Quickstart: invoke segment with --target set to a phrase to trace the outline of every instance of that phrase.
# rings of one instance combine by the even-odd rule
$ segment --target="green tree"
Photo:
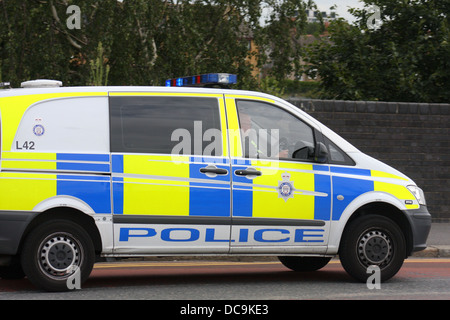
[[[303,0],[124,0],[33,0],[20,2],[0,0],[0,73],[4,81],[11,81],[16,88],[22,81],[39,78],[50,78],[62,80],[65,85],[86,85],[91,83],[94,68],[91,62],[96,63],[99,55],[98,48],[101,42],[103,59],[109,67],[108,85],[163,85],[166,78],[211,72],[226,72],[239,74],[239,87],[252,89],[259,85],[252,71],[270,63],[272,76],[279,80],[298,69],[300,47],[297,40],[304,25],[304,10],[307,5]],[[66,11],[71,4],[80,7],[80,28],[70,29],[66,23],[71,14]],[[262,8],[273,8],[266,22],[262,25]],[[254,40],[258,50],[249,51],[249,40]],[[257,66],[249,61],[251,57],[256,58]],[[100,60],[96,67],[103,66]],[[105,83],[97,79],[97,83]]]
[[[378,29],[372,30],[367,26],[373,14],[368,7],[359,10],[355,9],[350,10],[356,18],[355,25],[350,25],[341,19],[332,23],[328,29],[330,36],[317,42],[304,51],[304,60],[310,64],[306,70],[310,76],[320,76],[322,98],[360,100],[406,101],[429,102],[448,102],[450,98],[450,3],[446,0],[364,0],[365,4],[379,6],[383,23]]]
[[[30,79],[45,78],[62,80],[65,85],[83,85],[88,83],[90,71],[89,60],[96,60],[98,43],[102,41],[106,52],[108,52],[114,35],[110,31],[115,20],[114,11],[117,1],[108,0],[102,1],[80,0],[76,1],[60,0],[36,1],[8,1],[2,0],[0,4],[0,47],[1,71],[5,81],[10,81],[16,88],[22,82]],[[69,16],[66,12],[68,6],[73,4],[79,6],[81,10],[81,29],[70,30],[65,24]]]
[[[89,85],[100,86],[104,85],[105,87],[108,83],[108,79],[110,68],[107,60],[104,55],[104,49],[101,42],[99,42],[97,50],[97,56],[95,60],[90,60],[90,76]]]
[[[301,43],[300,39],[307,25],[306,20],[306,9],[312,6],[312,2],[306,2],[299,0],[293,0],[291,1],[272,1],[270,4],[272,12],[266,22],[266,26],[263,28],[261,36],[261,47],[265,49],[266,54],[261,57],[262,62],[270,64],[269,75],[274,77],[277,81],[281,81],[288,76],[298,74],[300,70],[301,52]]]

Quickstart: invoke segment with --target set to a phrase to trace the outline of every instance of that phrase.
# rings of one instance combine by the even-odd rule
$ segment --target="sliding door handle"
[[[228,172],[229,171],[225,169],[215,168],[201,168],[200,171],[202,173],[214,173],[220,175],[226,175]]]
[[[209,166],[200,169],[200,173],[202,173],[211,178],[215,177],[218,175],[226,175],[228,174],[228,170],[219,168],[213,165],[207,165]]]

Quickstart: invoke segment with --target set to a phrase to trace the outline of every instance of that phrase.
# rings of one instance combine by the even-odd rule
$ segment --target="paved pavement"
[[[413,256],[418,257],[450,257],[450,223],[432,223],[431,230],[427,242],[427,246],[428,246],[425,250],[414,253]]]

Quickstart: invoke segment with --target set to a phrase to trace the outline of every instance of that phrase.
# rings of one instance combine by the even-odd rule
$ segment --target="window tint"
[[[312,128],[290,113],[278,107],[264,102],[244,100],[238,100],[237,105],[241,131],[241,136],[244,156],[251,158],[278,158],[304,160],[312,160],[314,148],[314,136]]]
[[[215,98],[179,97],[110,97],[111,117],[111,151],[116,152],[131,152],[146,153],[207,155],[218,156],[222,154],[220,127],[220,119],[218,102]]]

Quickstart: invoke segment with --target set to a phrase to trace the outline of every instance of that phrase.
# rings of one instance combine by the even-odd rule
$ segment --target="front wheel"
[[[372,273],[368,271],[370,266],[375,266],[379,268],[381,281],[385,281],[391,278],[400,270],[406,255],[406,249],[405,240],[402,232],[395,222],[383,216],[373,215],[359,217],[351,222],[346,228],[341,241],[339,255],[342,265],[348,274],[357,280],[365,283]]]
[[[21,259],[23,269],[29,280],[39,288],[48,291],[66,291],[74,288],[69,282],[73,280],[70,278],[79,275],[79,284],[83,283],[89,276],[92,270],[95,259],[94,247],[90,237],[86,231],[79,225],[73,222],[65,220],[56,220],[46,222],[35,229],[28,235],[23,248]]]

